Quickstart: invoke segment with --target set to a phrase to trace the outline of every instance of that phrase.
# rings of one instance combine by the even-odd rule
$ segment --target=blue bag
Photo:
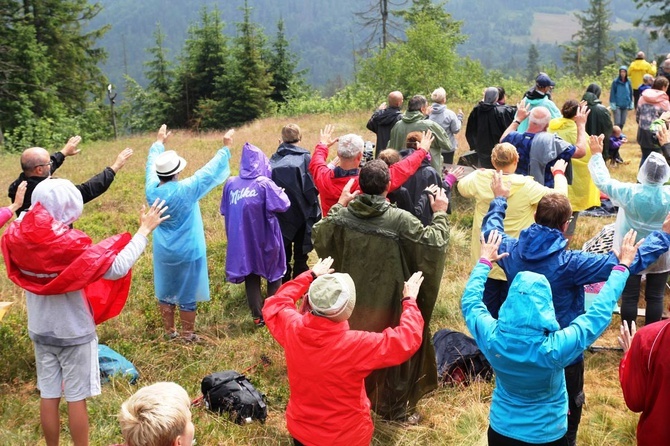
[[[106,383],[110,381],[111,377],[116,376],[120,376],[128,378],[131,384],[135,384],[139,377],[139,373],[133,364],[123,356],[106,345],[98,345],[98,352],[101,382]]]

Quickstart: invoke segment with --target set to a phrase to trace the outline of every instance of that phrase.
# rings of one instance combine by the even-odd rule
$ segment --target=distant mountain
[[[555,63],[560,66],[560,51],[556,44],[569,40],[578,28],[571,12],[586,9],[588,0],[451,0],[445,7],[456,19],[463,21],[463,32],[469,40],[458,48],[459,53],[481,61],[485,67],[510,72],[522,72],[526,64],[528,47],[533,42],[540,47],[542,63]],[[367,33],[355,19],[354,13],[365,9],[377,0],[248,0],[252,9],[252,19],[263,27],[270,40],[274,38],[277,22],[281,17],[285,21],[287,37],[291,40],[291,47],[300,57],[300,68],[309,68],[308,82],[321,87],[329,82],[340,83],[351,78],[355,64],[354,52],[361,47]],[[160,23],[165,33],[170,58],[175,59],[180,53],[190,24],[197,21],[201,7],[218,8],[226,24],[225,33],[232,37],[235,33],[234,23],[242,19],[240,8],[245,0],[141,0],[100,0],[103,10],[90,26],[95,27],[110,23],[111,29],[99,43],[108,51],[109,59],[102,69],[114,84],[121,85],[124,72],[144,84],[143,63],[149,58],[146,49],[154,44],[152,36],[156,23]],[[617,38],[633,35],[640,39],[641,48],[651,54],[656,47],[647,42],[642,31],[632,28],[630,23],[642,13],[634,7],[633,0],[612,0],[610,6]]]

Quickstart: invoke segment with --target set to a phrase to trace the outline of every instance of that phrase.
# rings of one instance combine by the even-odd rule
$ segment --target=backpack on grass
[[[493,374],[493,370],[490,364],[476,344],[475,340],[460,332],[443,329],[434,334],[433,339],[439,376],[443,384],[460,384],[467,385],[478,380],[491,381]]]
[[[101,383],[106,383],[110,381],[113,376],[120,376],[128,379],[131,384],[135,384],[140,375],[132,363],[119,353],[107,346],[102,344],[98,346],[98,352],[99,368],[101,379]]]
[[[207,375],[202,381],[201,389],[206,407],[210,410],[221,414],[226,412],[230,419],[239,424],[246,424],[258,419],[263,424],[267,416],[266,396],[258,392],[245,376],[230,370]]]

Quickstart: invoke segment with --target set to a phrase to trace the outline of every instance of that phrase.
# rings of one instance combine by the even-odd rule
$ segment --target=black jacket
[[[114,181],[115,173],[110,167],[106,167],[103,171],[97,174],[85,182],[79,185],[75,185],[82,195],[83,203],[86,203],[96,198],[104,193]],[[17,217],[31,206],[31,200],[32,194],[36,186],[47,177],[26,177],[22,172],[17,179],[9,185],[8,194],[9,199],[13,202],[16,195],[17,188],[22,181],[27,181],[27,188],[23,204],[16,212]],[[57,152],[51,155],[50,160],[52,162],[51,171],[52,175],[63,163],[66,157],[61,153]]]
[[[321,219],[321,209],[318,198],[318,192],[308,168],[311,158],[309,151],[292,144],[283,143],[278,148],[276,153],[271,157],[270,162],[272,169],[272,179],[278,186],[283,188],[288,196],[291,204],[287,211],[277,214],[283,237],[292,241],[299,230],[305,225],[304,237],[302,241],[303,254],[312,251],[311,233],[313,224]]]
[[[493,168],[490,160],[493,147],[498,144],[501,136],[514,119],[516,111],[516,107],[486,103],[482,101],[474,107],[467,120],[466,137],[471,150],[476,150],[480,163],[480,167]]]
[[[387,148],[390,137],[391,130],[396,123],[402,118],[402,113],[398,107],[388,107],[383,110],[376,110],[367,123],[367,129],[377,134],[377,139],[375,151],[375,157],[378,157],[379,152]]]

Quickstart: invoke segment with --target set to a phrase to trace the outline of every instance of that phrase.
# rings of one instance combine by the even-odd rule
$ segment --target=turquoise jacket
[[[547,95],[543,96],[544,97],[534,99],[524,98],[525,103],[530,105],[529,111],[536,107],[541,106],[546,107],[549,111],[552,119],[562,117],[562,114],[560,110],[556,105]],[[529,123],[529,117],[525,118],[519,126],[516,131],[520,133],[523,133],[527,131]]]
[[[568,400],[563,369],[574,361],[609,325],[614,308],[629,275],[624,267],[615,267],[606,284],[587,312],[573,320],[566,328],[560,329],[554,310],[550,285],[543,275],[527,271],[519,273],[511,284],[508,297],[501,307],[498,321],[491,316],[482,301],[484,287],[490,268],[486,263],[478,263],[473,270],[462,298],[462,311],[469,330],[495,371],[496,381],[490,412],[490,425],[496,432],[514,439],[530,443],[543,443],[558,440],[567,432]]]

